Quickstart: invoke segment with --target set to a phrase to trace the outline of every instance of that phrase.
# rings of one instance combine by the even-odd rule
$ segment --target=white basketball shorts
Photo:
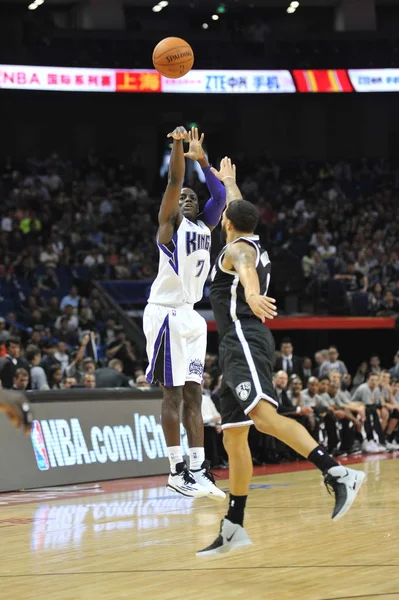
[[[149,364],[146,373],[147,381],[151,383],[158,382],[166,387],[183,386],[188,380],[202,384],[207,340],[207,328],[206,321],[191,307],[181,307],[173,308],[149,303],[144,310],[143,327],[147,342],[147,353]]]

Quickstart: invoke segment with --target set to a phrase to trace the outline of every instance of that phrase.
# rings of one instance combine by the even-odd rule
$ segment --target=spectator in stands
[[[69,294],[63,297],[60,304],[60,308],[63,309],[69,305],[73,307],[74,309],[78,309],[79,305],[80,297],[78,293],[78,290],[76,286],[72,286],[70,291]]]
[[[28,387],[29,383],[29,374],[27,370],[23,368],[18,368],[14,374],[13,383],[12,389],[25,391]]]
[[[318,405],[320,400],[319,389],[319,381],[315,376],[311,376],[308,381],[307,387],[302,393],[302,404],[305,406],[309,406],[315,409]]]
[[[394,365],[390,370],[391,376],[393,380],[399,380],[399,349],[394,356],[393,363],[394,361]]]
[[[69,345],[74,346],[77,342],[77,333],[69,327],[70,321],[68,316],[64,315],[58,319],[57,318],[58,327],[55,328],[54,333],[55,337],[59,340]]]
[[[207,353],[205,359],[205,364],[204,368],[205,372],[209,373],[211,380],[210,385],[210,389],[214,388],[220,375],[220,370],[218,364],[217,356]]]
[[[47,266],[44,274],[38,276],[37,282],[39,290],[50,291],[58,290],[60,286],[56,271],[53,267]],[[55,322],[55,317],[54,320]]]
[[[83,336],[81,344],[78,352],[71,357],[71,361],[67,368],[66,372],[67,376],[75,377],[79,384],[82,382],[84,373],[89,372],[94,372],[96,367],[93,358],[89,357],[84,358],[87,349],[91,339],[91,334],[88,333]]]
[[[26,350],[26,358],[28,362],[29,366],[30,378],[30,389],[35,390],[48,390],[49,388],[46,374],[44,370],[40,365],[42,356],[39,346],[29,345]]]
[[[76,379],[74,377],[66,376],[61,385],[62,389],[70,389],[74,387],[78,386]]]
[[[370,357],[369,364],[369,373],[380,375],[382,371],[381,365],[381,361],[379,356],[375,354]]]
[[[124,373],[130,376],[137,376],[138,372],[141,371],[141,366],[138,362],[131,343],[127,338],[126,334],[122,327],[116,328],[117,334],[117,339],[113,342],[110,343],[106,351],[106,355],[109,360],[117,358],[124,367]]]
[[[4,318],[2,317],[0,317],[0,344],[2,344],[8,339],[10,334],[6,328],[6,322]]]
[[[8,389],[12,389],[14,382],[14,377],[17,370],[18,369],[24,366],[24,362],[20,359],[21,349],[21,343],[19,338],[15,337],[9,337],[5,343],[6,355],[0,362],[0,378],[3,388]]]
[[[111,359],[107,367],[100,368],[95,371],[96,383],[97,388],[135,387],[134,381],[123,373],[123,363],[118,359]]]
[[[331,371],[337,371],[341,373],[341,375],[345,375],[348,371],[345,365],[342,361],[338,360],[339,356],[338,349],[334,346],[330,346],[328,353],[328,359],[321,365],[320,370],[320,377],[328,376]]]
[[[94,389],[96,386],[96,377],[94,373],[87,372],[84,374],[83,381],[83,386],[88,389]]]
[[[74,309],[72,305],[67,304],[63,309],[63,315],[57,319],[54,325],[56,329],[60,329],[61,319],[65,316],[67,319],[67,328],[71,331],[76,331],[79,326],[79,322],[78,318],[74,313]]]
[[[356,271],[355,264],[352,260],[347,263],[347,269],[343,272],[335,275],[335,280],[341,280],[344,284],[345,290],[350,294],[358,292],[367,292],[368,284],[368,280],[366,276],[360,271]]]
[[[137,376],[135,383],[137,389],[144,391],[150,391],[152,387],[150,383],[147,382],[146,377],[144,374]]]
[[[57,389],[61,389],[62,374],[62,370],[60,365],[59,364],[57,365],[52,365],[49,369],[48,380],[49,388],[53,390]]]
[[[210,462],[212,467],[217,467],[220,463],[220,458],[218,452],[218,438],[221,434],[221,417],[209,394],[203,394],[201,409],[204,425],[204,440],[205,456]]]
[[[277,358],[275,366],[277,371],[284,370],[290,377],[293,373],[303,379],[303,373],[302,364],[301,360],[297,357],[293,355],[293,346],[290,338],[284,338],[280,345],[281,357]]]
[[[312,359],[309,357],[304,357],[303,362],[303,375],[304,379],[303,382],[306,387],[309,378],[313,376]]]
[[[61,341],[57,343],[57,351],[56,351],[54,356],[56,360],[60,363],[62,371],[62,373],[64,376],[66,372],[69,365],[69,355],[66,350],[67,350],[67,348],[65,342]]]
[[[339,387],[335,382],[330,382],[328,392],[321,394],[319,406],[321,415],[324,419],[328,440],[328,451],[336,456],[344,456],[358,452],[359,448],[355,446],[355,428],[350,426],[351,421],[355,424],[358,429],[361,429],[362,425],[361,421],[357,420],[346,407],[339,394]],[[342,430],[341,433],[341,441],[338,437],[337,422],[341,423]]]
[[[326,377],[321,377],[319,380],[319,393],[320,395],[327,392],[329,388],[330,382],[329,377],[325,376]]]
[[[363,451],[373,453],[387,450],[384,444],[385,440],[384,433],[381,426],[378,411],[382,404],[381,399],[381,394],[378,386],[379,380],[379,376],[370,372],[368,376],[366,383],[361,384],[356,390],[352,397],[352,403],[359,403],[365,405],[366,413],[365,429],[367,437],[363,444]],[[374,432],[378,438],[379,442],[378,445],[374,439]]]
[[[46,317],[47,323],[51,324],[51,326],[57,322],[57,320],[61,315],[61,310],[59,306],[59,298],[56,296],[52,296],[49,301],[48,306],[46,310]]]
[[[391,291],[386,291],[384,295],[383,301],[378,312],[377,311],[377,316],[394,316],[399,313],[399,303]]]
[[[353,383],[352,392],[358,387],[362,384],[365,383],[368,369],[368,365],[366,361],[362,361],[357,370],[353,379]]]
[[[45,248],[41,250],[40,257],[40,262],[47,267],[55,268],[57,266],[59,259],[59,255],[54,251],[51,243],[48,243]]]
[[[369,294],[369,307],[370,313],[374,315],[378,313],[381,309],[383,301],[383,289],[381,284],[379,281],[374,284],[372,291]]]
[[[50,340],[46,345],[44,349],[44,355],[41,362],[41,365],[46,373],[48,381],[51,367],[55,366],[60,367],[60,364],[55,357],[55,354],[57,350],[57,347],[55,343]]]

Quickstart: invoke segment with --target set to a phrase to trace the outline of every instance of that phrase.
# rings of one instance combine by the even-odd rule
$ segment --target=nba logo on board
[[[50,469],[50,464],[45,444],[43,433],[41,428],[40,421],[34,420],[32,424],[31,437],[32,444],[38,468],[42,471]]]
[[[243,382],[236,387],[236,392],[240,400],[244,401],[247,400],[250,394],[251,390],[251,382]]]

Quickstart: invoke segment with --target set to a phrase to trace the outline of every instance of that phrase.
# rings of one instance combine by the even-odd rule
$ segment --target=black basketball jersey
[[[238,274],[234,271],[226,270],[222,265],[222,261],[227,248],[229,244],[222,249],[217,258],[211,273],[210,296],[210,301],[215,317],[220,338],[224,335],[231,324],[238,320],[251,318],[259,320],[251,310],[245,299],[244,289],[239,280]],[[260,284],[260,294],[266,295],[269,286],[271,273],[271,265],[268,253],[261,247],[258,235],[241,237],[230,244],[240,241],[244,241],[252,245],[255,249],[257,254],[256,261],[256,268]]]

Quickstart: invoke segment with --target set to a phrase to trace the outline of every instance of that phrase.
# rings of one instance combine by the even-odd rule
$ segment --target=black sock
[[[336,466],[340,466],[339,463],[329,456],[325,450],[319,445],[311,452],[307,458],[311,462],[321,471],[324,473],[331,468]]]
[[[228,512],[225,518],[236,524],[243,525],[244,515],[245,505],[246,507],[247,496],[236,496],[230,493],[229,506]]]

